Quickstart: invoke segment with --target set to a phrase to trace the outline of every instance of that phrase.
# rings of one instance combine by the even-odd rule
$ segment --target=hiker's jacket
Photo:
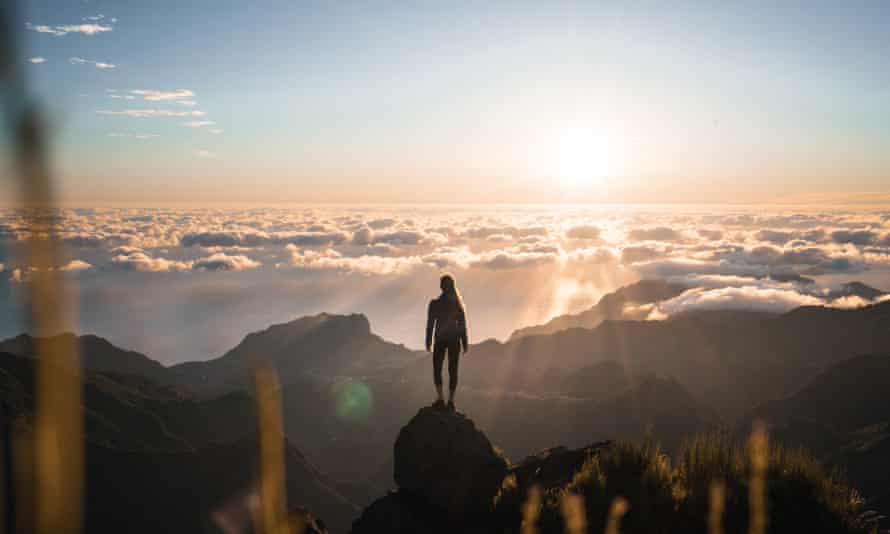
[[[456,297],[444,293],[429,303],[426,331],[426,347],[431,346],[434,339],[437,343],[459,341],[465,351],[468,345],[467,323],[464,309]]]

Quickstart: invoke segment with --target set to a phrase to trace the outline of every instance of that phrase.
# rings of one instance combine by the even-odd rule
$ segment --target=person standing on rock
[[[437,399],[433,405],[444,408],[442,370],[446,352],[448,357],[449,387],[448,409],[454,410],[454,400],[458,379],[458,365],[461,352],[466,353],[468,349],[467,321],[465,307],[452,275],[446,274],[440,277],[441,295],[429,303],[425,340],[426,350],[433,353],[434,382],[437,393]]]

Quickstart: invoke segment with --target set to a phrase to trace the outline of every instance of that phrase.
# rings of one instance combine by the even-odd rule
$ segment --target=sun
[[[616,137],[608,135],[608,133],[594,128],[576,127],[562,130],[554,135],[551,148],[547,157],[550,169],[547,175],[564,189],[604,188],[618,174],[621,161],[621,151]]]

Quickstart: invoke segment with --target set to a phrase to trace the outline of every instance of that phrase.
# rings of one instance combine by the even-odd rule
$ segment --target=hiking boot
[[[445,403],[442,399],[438,399],[432,404],[433,408],[443,410],[446,408]]]
[[[447,406],[448,411],[453,412],[457,411],[456,410],[455,403],[452,401],[448,401]]]

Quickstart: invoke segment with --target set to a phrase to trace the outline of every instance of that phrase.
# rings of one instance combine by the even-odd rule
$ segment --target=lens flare
[[[337,416],[343,419],[354,421],[358,421],[365,420],[371,413],[373,406],[373,394],[369,386],[360,380],[354,379],[349,379],[334,385],[334,391],[336,402],[336,412]]]

